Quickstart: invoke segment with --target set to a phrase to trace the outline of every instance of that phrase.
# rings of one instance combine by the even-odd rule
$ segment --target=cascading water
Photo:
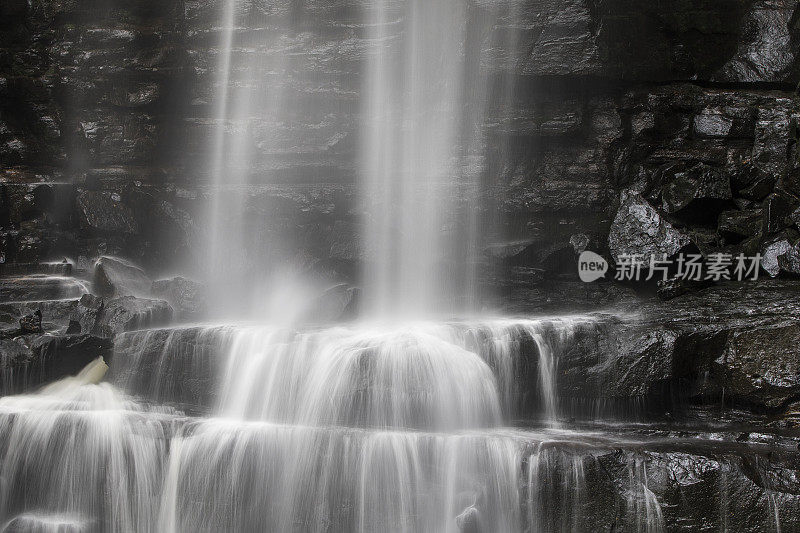
[[[480,143],[481,57],[472,57],[474,6],[462,0],[366,1],[369,46],[364,96],[363,161],[366,261],[363,296],[368,320],[319,328],[290,321],[301,287],[279,283],[290,291],[272,290],[285,262],[284,243],[273,242],[245,212],[254,186],[271,176],[255,176],[254,136],[261,150],[275,154],[281,150],[274,136],[253,131],[255,114],[278,123],[289,101],[270,79],[289,75],[286,66],[291,49],[269,25],[270,15],[280,16],[296,3],[224,0],[216,27],[220,41],[209,168],[213,182],[206,250],[212,294],[223,316],[245,315],[257,325],[195,325],[118,334],[107,383],[97,383],[104,369],[97,361],[80,375],[27,395],[0,399],[0,531],[111,531],[164,532],[275,531],[444,532],[659,531],[682,502],[661,508],[667,474],[645,448],[651,442],[566,430],[559,389],[564,354],[586,349],[579,341],[600,320],[597,315],[548,318],[462,318],[476,309],[477,236],[475,149]],[[778,525],[789,503],[763,491],[745,503],[749,517]],[[733,472],[741,457],[713,456],[702,463],[708,471]],[[738,505],[724,482],[710,498],[721,508]],[[664,440],[653,443],[670,460],[681,461]],[[686,486],[699,482],[700,473],[688,472]]]

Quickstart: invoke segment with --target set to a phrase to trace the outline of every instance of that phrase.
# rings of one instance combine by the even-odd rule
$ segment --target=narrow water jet
[[[367,118],[361,146],[361,168],[364,190],[366,267],[364,272],[365,304],[369,316],[420,317],[445,313],[463,313],[476,304],[478,179],[481,167],[471,157],[481,133],[475,122],[481,118],[470,113],[470,93],[483,84],[479,57],[468,55],[468,5],[460,0],[391,2],[379,0],[370,5],[369,36],[374,46],[367,61],[364,112]]]

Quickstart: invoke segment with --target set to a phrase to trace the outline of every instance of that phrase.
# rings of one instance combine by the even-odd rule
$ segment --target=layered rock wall
[[[779,242],[786,273],[798,266],[788,251],[797,246],[798,166],[797,143],[800,13],[790,0],[712,0],[660,3],[629,0],[477,0],[469,2],[470,64],[487,72],[487,88],[476,97],[486,137],[476,151],[493,228],[486,244],[487,254],[520,266],[550,267],[549,256],[579,233],[589,237],[589,248],[614,256],[607,240],[624,192],[648,203],[702,253],[724,250],[762,251]],[[0,163],[3,183],[0,216],[6,261],[28,262],[55,257],[122,253],[155,269],[173,267],[194,248],[204,226],[209,143],[214,127],[222,2],[211,0],[95,0],[91,2],[9,0],[0,7]],[[371,3],[357,0],[241,2],[232,61],[232,86],[245,98],[251,91],[281,95],[285,106],[223,125],[229,130],[250,127],[253,176],[272,186],[252,193],[252,213],[270,231],[289,234],[313,260],[338,264],[358,261],[359,212],[355,209],[360,101],[369,37],[364,16]],[[262,85],[242,88],[234,83],[246,65],[264,68]],[[637,230],[618,220],[621,235]],[[396,15],[402,18],[404,1],[396,1]]]

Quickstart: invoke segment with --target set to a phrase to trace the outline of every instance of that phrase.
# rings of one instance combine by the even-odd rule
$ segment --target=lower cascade
[[[780,528],[781,519],[797,502],[779,500],[768,490],[753,490],[753,481],[742,474],[736,449],[703,450],[703,439],[681,444],[662,435],[597,429],[563,429],[558,387],[558,364],[583,333],[592,335],[600,318],[594,316],[388,325],[356,325],[299,331],[253,326],[194,326],[126,332],[118,342],[106,382],[100,382],[106,369],[102,360],[93,362],[78,376],[61,380],[31,394],[1,398],[0,523],[6,531],[532,531],[598,531],[598,524],[628,531],[664,531],[667,519],[690,522],[695,505],[712,506],[721,522],[727,509],[750,505],[754,520]],[[520,380],[536,383],[537,399],[522,401]],[[676,489],[699,490],[698,502],[678,495]]]

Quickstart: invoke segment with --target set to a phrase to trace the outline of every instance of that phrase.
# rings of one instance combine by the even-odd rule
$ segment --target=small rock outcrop
[[[652,255],[660,258],[664,253],[668,257],[673,256],[682,248],[690,243],[689,237],[682,233],[666,220],[641,196],[637,194],[628,194],[624,199],[611,226],[608,242],[609,248],[615,261],[619,262],[622,255],[627,254],[641,254],[648,258]]]
[[[724,353],[714,362],[715,371],[722,387],[727,395],[753,404],[773,409],[779,407],[791,399],[800,397],[800,324],[748,329],[732,332]]]
[[[95,264],[93,283],[94,293],[104,297],[111,297],[134,296],[141,297],[150,295],[153,281],[146,275],[144,271],[129,261],[114,257],[101,257]]]
[[[19,393],[79,372],[88,364],[100,356],[108,361],[113,354],[113,343],[110,339],[87,334],[73,335],[52,335],[48,334],[31,339],[22,337],[11,340],[0,340],[0,372],[3,376],[0,386],[0,394],[10,394]]]
[[[92,295],[84,295],[70,317],[70,323],[67,331],[71,333],[88,333],[105,337],[113,337],[122,332],[147,327],[169,324],[174,312],[168,302],[162,300],[144,299],[130,296],[108,299]]]

